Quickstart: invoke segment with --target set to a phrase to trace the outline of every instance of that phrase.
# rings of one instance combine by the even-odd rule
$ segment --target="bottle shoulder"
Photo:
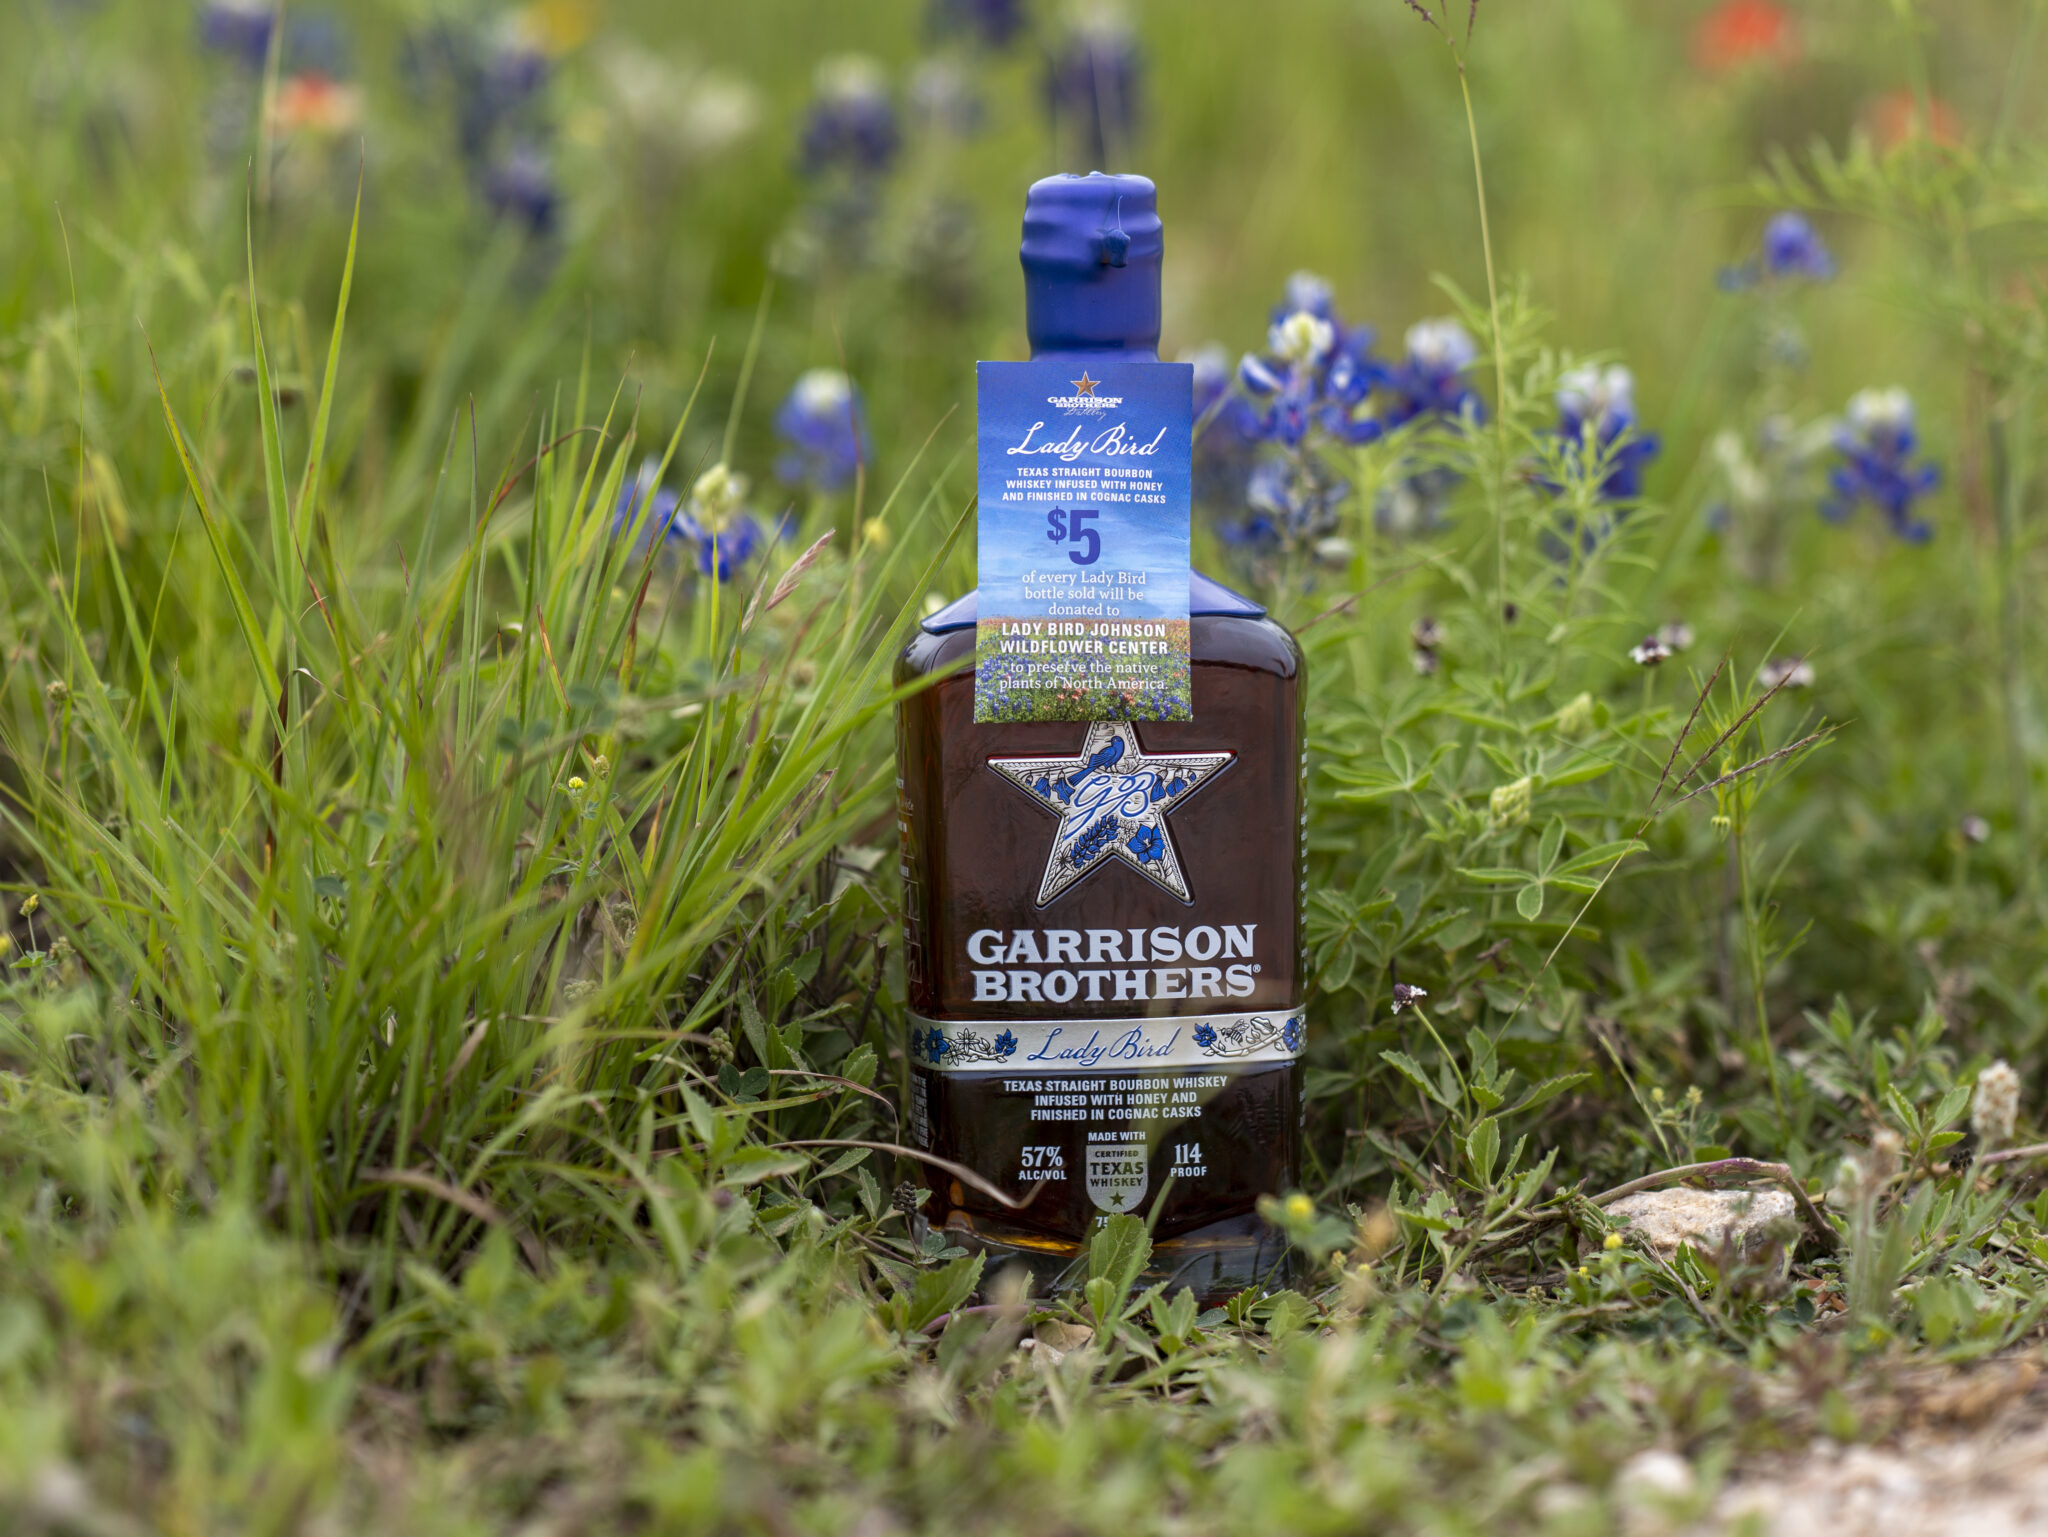
[[[1285,627],[1266,616],[1198,615],[1190,620],[1190,650],[1192,663],[1243,667],[1287,680],[1300,676],[1303,655],[1296,639]],[[950,671],[970,663],[975,647],[975,629],[968,626],[934,634],[919,630],[898,656],[894,677],[899,685]]]

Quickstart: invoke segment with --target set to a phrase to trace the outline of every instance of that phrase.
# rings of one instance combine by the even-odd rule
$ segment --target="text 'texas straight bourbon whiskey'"
[[[919,1147],[972,1169],[1026,1206],[1016,1211],[932,1170],[925,1215],[954,1242],[1030,1268],[1042,1290],[1078,1279],[1092,1232],[1110,1213],[1135,1213],[1153,1222],[1153,1278],[1215,1298],[1284,1278],[1285,1245],[1257,1216],[1256,1200],[1298,1184],[1301,1125],[1302,655],[1292,637],[1258,606],[1195,572],[1188,580],[1189,719],[976,721],[976,596],[929,617],[898,661],[898,682],[943,675],[899,708],[898,739],[909,1011],[910,1135]],[[1069,364],[1087,392],[1128,364],[1157,364],[1161,235],[1153,184],[1140,176],[1050,177],[1030,189],[1022,250],[1033,361]]]

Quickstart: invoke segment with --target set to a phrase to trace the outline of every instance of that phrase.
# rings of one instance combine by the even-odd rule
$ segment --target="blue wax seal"
[[[1097,173],[1048,177],[1030,187],[1024,216],[1021,258],[1025,276],[1027,325],[1033,356],[1102,352],[1156,354],[1160,328],[1160,272],[1163,238],[1155,185],[1148,177]]]

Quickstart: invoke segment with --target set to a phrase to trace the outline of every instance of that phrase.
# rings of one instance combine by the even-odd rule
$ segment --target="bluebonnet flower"
[[[1047,83],[1048,101],[1057,127],[1062,120],[1072,121],[1077,127],[1087,165],[1108,170],[1114,157],[1128,148],[1137,125],[1142,60],[1133,31],[1112,11],[1102,10],[1083,18],[1074,26],[1051,61]]]
[[[1797,211],[1783,211],[1773,216],[1764,229],[1759,253],[1740,265],[1724,268],[1719,276],[1722,287],[1732,290],[1752,287],[1765,280],[1784,281],[1797,278],[1821,283],[1835,276],[1836,262],[1809,219]]]
[[[859,392],[849,377],[839,370],[817,368],[802,374],[776,413],[774,425],[787,450],[777,461],[777,474],[784,482],[807,484],[820,491],[836,490],[851,481],[870,452]]]
[[[1559,414],[1557,434],[1568,448],[1585,452],[1603,471],[1598,494],[1607,501],[1631,501],[1640,497],[1644,466],[1659,453],[1659,437],[1638,432],[1633,395],[1633,376],[1627,368],[1615,364],[1604,368],[1588,365],[1570,370],[1562,377],[1556,398]]]
[[[1217,1041],[1217,1032],[1213,1026],[1205,1022],[1196,1026],[1193,1032],[1193,1040],[1198,1048],[1208,1050],[1214,1047]]]
[[[1298,447],[1313,429],[1320,429],[1343,443],[1362,444],[1379,436],[1383,426],[1364,409],[1372,387],[1384,377],[1384,371],[1359,344],[1360,336],[1369,347],[1371,332],[1345,333],[1339,322],[1306,308],[1292,312],[1269,327],[1266,356],[1248,354],[1239,362],[1238,380],[1250,397],[1265,407],[1255,418],[1257,435],[1291,449]]]
[[[1300,456],[1267,458],[1252,470],[1244,493],[1248,514],[1242,522],[1223,525],[1218,531],[1225,541],[1258,556],[1297,549],[1328,536],[1338,528],[1340,507],[1349,490],[1348,482],[1327,480],[1314,463]]]
[[[266,67],[277,19],[275,0],[209,0],[200,11],[200,38],[203,47],[229,56],[249,71],[260,72]],[[339,19],[323,11],[290,16],[281,47],[281,65],[286,74],[314,74],[340,79],[350,73],[350,53],[347,36]]]
[[[673,527],[679,535],[695,544],[698,570],[722,583],[730,581],[737,570],[767,542],[761,525],[744,509],[749,483],[746,477],[733,472],[721,461],[698,477],[688,501],[677,514]]]
[[[993,1043],[994,1048],[1002,1057],[1006,1058],[1014,1054],[1018,1048],[1018,1040],[1012,1031],[1005,1029],[995,1039]]]
[[[1387,426],[1398,426],[1423,416],[1437,416],[1470,423],[1483,419],[1484,406],[1465,375],[1477,357],[1477,346],[1468,332],[1456,319],[1441,318],[1421,321],[1410,327],[1404,338],[1405,354],[1403,361],[1388,372],[1382,383],[1389,402],[1384,414]]]
[[[483,192],[486,202],[498,215],[519,221],[534,236],[546,235],[554,229],[561,199],[548,157],[535,143],[516,142],[490,164],[483,176]]]
[[[675,537],[680,498],[676,492],[662,488],[654,482],[659,462],[651,458],[644,461],[636,476],[622,488],[614,517],[614,532],[621,536],[632,534],[637,524],[636,554],[644,555],[648,546],[661,539]]]
[[[862,55],[845,55],[823,61],[815,74],[816,91],[801,135],[800,167],[813,176],[841,167],[860,177],[878,174],[889,168],[899,150],[900,136],[896,114],[880,64]]]
[[[265,66],[277,10],[271,0],[212,0],[201,10],[200,23],[201,42],[206,48],[230,55],[251,69],[260,70]]]
[[[1914,516],[1913,504],[1939,484],[1940,472],[1936,465],[1913,462],[1918,443],[1912,399],[1903,388],[1864,390],[1853,397],[1834,443],[1843,460],[1830,475],[1831,493],[1820,509],[1830,521],[1843,522],[1866,500],[1883,513],[1893,534],[1910,543],[1925,543],[1933,537],[1932,525]]]
[[[1163,856],[1163,837],[1156,827],[1142,827],[1128,841],[1127,845],[1132,853],[1142,862],[1158,862]]]
[[[955,57],[937,56],[920,61],[912,74],[907,91],[912,123],[921,129],[955,138],[967,138],[978,132],[984,121],[984,103],[970,72]]]
[[[932,0],[929,16],[933,30],[942,34],[967,33],[986,46],[999,50],[1008,46],[1024,28],[1026,20],[1023,0]]]

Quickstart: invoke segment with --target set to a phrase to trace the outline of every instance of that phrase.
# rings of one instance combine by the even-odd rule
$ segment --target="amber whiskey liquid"
[[[1135,1211],[1153,1223],[1153,1275],[1212,1299],[1284,1279],[1284,1249],[1256,1213],[1259,1196],[1286,1192],[1300,1177],[1302,1003],[1300,944],[1302,709],[1300,651],[1289,634],[1250,605],[1221,596],[1236,612],[1197,614],[1191,622],[1193,721],[1128,724],[1139,751],[1109,766],[1172,779],[1177,762],[1229,754],[1225,764],[1164,816],[1189,899],[1112,862],[1038,905],[1058,818],[991,763],[1082,757],[1090,722],[978,725],[973,721],[972,627],[919,634],[899,660],[898,681],[946,673],[899,711],[900,804],[912,1042],[910,1132],[919,1146],[975,1170],[1025,1206],[1014,1211],[958,1181],[936,1177],[923,1214],[957,1241],[1027,1267],[1045,1290],[1079,1275],[1090,1235],[1110,1212]]]

